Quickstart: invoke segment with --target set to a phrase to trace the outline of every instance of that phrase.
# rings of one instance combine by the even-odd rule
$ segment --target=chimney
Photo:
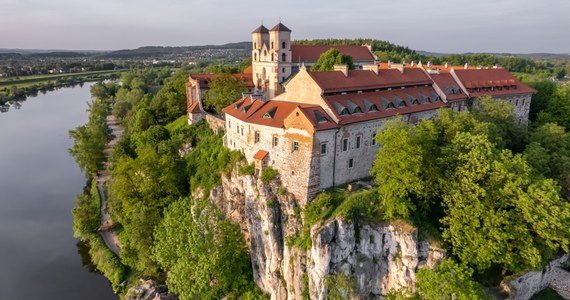
[[[449,67],[449,63],[447,61],[444,66],[446,69]]]
[[[377,76],[379,72],[379,68],[378,64],[365,64],[367,65],[363,65],[363,70],[368,70],[374,72]]]
[[[470,65],[468,64],[470,63],[465,63],[464,68],[464,69],[468,69]]]
[[[413,67],[415,66],[415,62],[413,61],[411,61],[410,66]]]
[[[427,66],[427,67],[431,67],[432,65],[431,61],[428,61]]]
[[[343,76],[348,77],[348,65],[334,65],[334,71],[340,71],[345,75]]]
[[[392,63],[389,59],[387,64],[389,68],[391,67]]]
[[[493,69],[498,69],[499,67],[496,63],[493,67]]]

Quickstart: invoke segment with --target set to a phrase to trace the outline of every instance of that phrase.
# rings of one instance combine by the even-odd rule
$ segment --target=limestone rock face
[[[158,283],[152,280],[140,280],[139,284],[129,289],[125,297],[126,300],[178,300],[177,296],[170,294],[168,294],[166,286],[158,284]]]
[[[222,178],[222,185],[210,193],[210,200],[218,206],[231,221],[240,225],[250,251],[255,281],[261,289],[270,294],[272,299],[302,299],[308,296],[312,299],[325,299],[327,295],[326,279],[328,275],[341,272],[356,281],[359,295],[364,299],[381,297],[393,290],[404,288],[415,289],[416,269],[421,266],[432,267],[435,262],[443,258],[444,253],[426,242],[418,242],[416,229],[408,225],[378,224],[361,224],[335,219],[314,225],[311,229],[311,238],[312,246],[306,251],[287,245],[287,239],[296,236],[302,227],[302,223],[299,204],[292,195],[287,193],[280,188],[277,182],[264,183],[250,175],[241,176],[236,171]]]

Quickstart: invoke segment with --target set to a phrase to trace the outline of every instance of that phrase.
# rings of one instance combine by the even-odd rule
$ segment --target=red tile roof
[[[325,92],[332,92],[355,91],[361,90],[381,88],[409,86],[418,85],[431,85],[432,81],[421,69],[407,69],[402,74],[399,70],[393,69],[380,69],[377,76],[373,71],[365,70],[350,70],[347,77],[341,71],[309,72],[310,75]]]
[[[252,157],[256,160],[263,160],[269,153],[267,151],[263,150],[258,150],[260,151],[255,152],[257,153]]]
[[[455,69],[452,71],[468,90],[471,97],[487,96],[499,97],[502,95],[508,95],[528,93],[534,93],[537,91],[525,85],[520,82],[504,68],[488,68],[484,69]]]
[[[375,59],[373,55],[370,51],[367,46],[341,46],[319,45],[291,45],[292,58],[292,62],[296,63],[301,62],[316,62],[321,54],[332,48],[338,49],[341,53],[351,55],[353,62],[364,61],[374,61]]]
[[[429,75],[437,86],[444,92],[446,96],[448,101],[461,100],[469,98],[461,89],[458,84],[450,73],[441,73],[439,74],[431,74]]]
[[[219,75],[217,74],[190,74],[189,78],[197,81],[201,89],[209,89],[209,83]],[[246,86],[250,88],[254,87],[252,76],[251,67],[249,67],[244,70],[244,73],[230,74],[233,76],[245,82]]]
[[[202,111],[201,109],[198,101],[196,101],[188,105],[187,110],[190,113],[202,113]]]
[[[233,104],[223,109],[223,112],[246,122],[272,127],[283,128],[285,119],[298,107],[302,110],[309,120],[313,125],[315,130],[324,130],[338,127],[320,106],[316,106],[293,102],[289,102],[273,100],[269,101],[257,100],[252,101],[249,96],[248,98],[239,100]],[[326,120],[326,122],[319,122],[314,114],[317,110]],[[244,107],[247,107],[247,112],[244,112]]]
[[[387,90],[376,92],[326,96],[323,97],[335,115],[339,120],[341,125],[394,116],[400,114],[406,114],[436,109],[447,106],[436,93],[434,89],[431,87],[418,87],[401,89]],[[399,102],[404,102],[400,107]],[[345,109],[348,111],[341,113]]]

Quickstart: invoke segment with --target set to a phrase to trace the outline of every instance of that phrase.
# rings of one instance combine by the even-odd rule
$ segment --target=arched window
[[[282,62],[286,62],[286,56],[287,56],[284,52],[282,55]]]
[[[257,53],[254,53],[254,61],[257,61]]]
[[[286,42],[282,42],[282,49],[286,49]]]
[[[274,47],[274,42],[271,42],[271,49],[275,48]]]
[[[264,59],[267,55],[267,51],[265,49],[263,53]]]

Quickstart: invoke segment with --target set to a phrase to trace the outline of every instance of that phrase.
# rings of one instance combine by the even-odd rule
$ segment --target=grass
[[[36,75],[30,76],[12,77],[4,78],[0,79],[0,88],[7,87],[15,86],[19,88],[29,87],[41,82],[55,81],[59,79],[66,78],[73,78],[84,77],[92,75],[110,74],[118,72],[114,70],[105,70],[103,71],[98,71],[75,73],[70,73],[51,75]]]

